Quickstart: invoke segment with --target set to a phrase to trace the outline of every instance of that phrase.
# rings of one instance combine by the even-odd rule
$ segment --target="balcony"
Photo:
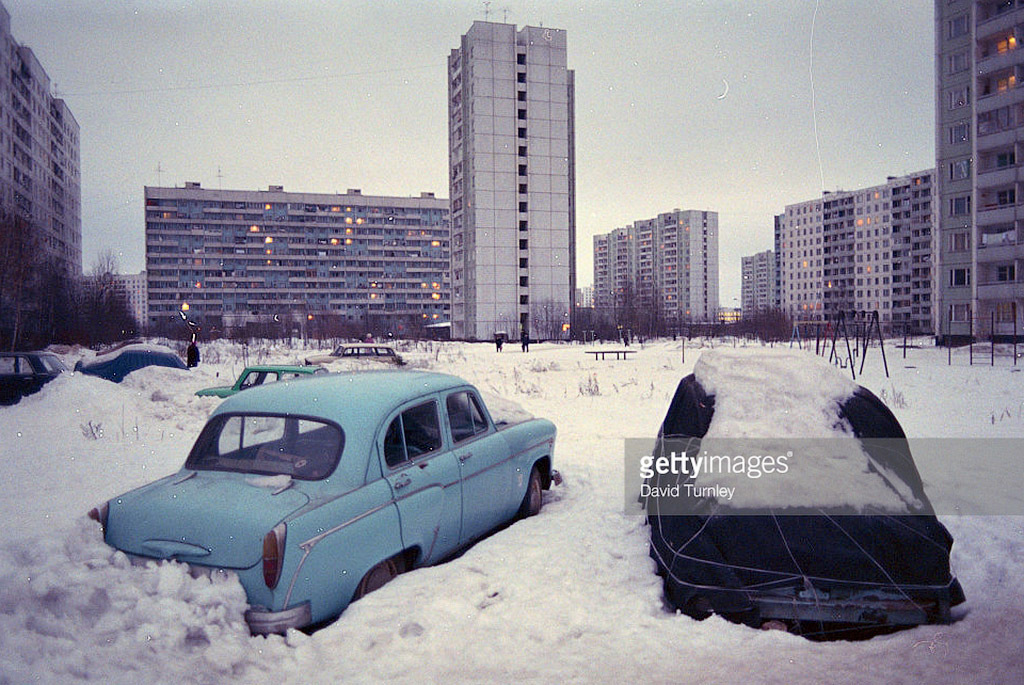
[[[982,284],[980,282],[977,287],[978,297],[979,300],[1003,300],[1020,299],[1024,298],[1024,281],[1017,281],[1015,282],[994,282]]]
[[[1024,180],[1024,175],[1021,174],[1016,166],[1009,166],[999,167],[993,166],[978,172],[978,184],[979,188],[988,188],[1009,186],[1017,181]]]
[[[999,53],[993,50],[987,57],[983,57],[979,56],[977,63],[977,76],[985,76],[1013,66],[1024,60],[1024,54],[1017,49],[1012,49]]]
[[[1016,207],[1013,205],[1006,205],[1002,206],[993,204],[980,207],[977,213],[977,225],[990,225],[1012,223],[1016,218]]]
[[[1011,32],[1020,18],[1019,12],[1011,11],[1005,11],[983,19],[979,17],[976,27],[976,31],[979,42],[994,36]]]

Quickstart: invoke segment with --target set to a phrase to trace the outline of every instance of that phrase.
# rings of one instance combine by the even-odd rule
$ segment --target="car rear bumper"
[[[255,607],[248,609],[245,613],[245,619],[249,626],[251,632],[255,635],[265,635],[285,632],[290,628],[296,628],[308,625],[311,621],[311,609],[308,601],[285,610],[274,612]]]

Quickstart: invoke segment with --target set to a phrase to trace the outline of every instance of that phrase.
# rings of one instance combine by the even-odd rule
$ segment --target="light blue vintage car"
[[[187,563],[197,572],[224,568],[238,574],[250,605],[245,617],[253,634],[268,634],[319,623],[338,615],[350,602],[385,584],[400,572],[439,561],[517,516],[530,516],[541,510],[542,494],[558,476],[551,468],[556,427],[544,418],[496,425],[475,387],[454,376],[423,372],[383,371],[331,375],[255,388],[226,399],[212,414],[179,472],[110,500],[89,513],[102,524],[106,542],[136,560],[173,559]]]

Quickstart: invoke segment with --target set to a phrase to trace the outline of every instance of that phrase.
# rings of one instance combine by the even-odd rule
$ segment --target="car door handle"
[[[467,461],[471,458],[472,458],[473,454],[472,452],[466,452],[468,453],[460,454],[458,458],[461,463],[465,463]]]
[[[401,489],[411,484],[411,479],[406,475],[404,474],[398,478],[393,484],[396,490]]]

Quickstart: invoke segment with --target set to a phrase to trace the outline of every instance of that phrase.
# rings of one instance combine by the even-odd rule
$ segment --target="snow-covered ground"
[[[552,419],[559,429],[555,458],[566,482],[546,494],[542,513],[493,535],[450,563],[409,573],[348,608],[337,622],[311,635],[250,637],[243,620],[245,594],[232,578],[193,579],[179,563],[137,567],[103,544],[98,526],[84,516],[94,504],[179,469],[208,412],[221,400],[193,396],[198,388],[229,383],[247,361],[294,363],[307,351],[279,344],[246,351],[226,343],[206,344],[201,366],[190,372],[155,367],[131,374],[120,386],[81,374],[59,379],[14,407],[0,408],[0,682],[243,682],[247,683],[372,682],[888,682],[1024,683],[1024,516],[941,516],[956,539],[952,563],[968,597],[952,626],[926,626],[862,642],[815,643],[777,631],[759,631],[713,618],[701,623],[665,610],[641,518],[623,513],[624,438],[654,438],[679,379],[691,371],[703,350],[670,341],[649,344],[627,361],[596,361],[579,346],[537,344],[526,355],[510,345],[499,355],[492,345],[433,343],[401,350],[411,365],[462,375],[485,392],[515,400],[530,413]],[[947,367],[945,350],[911,348],[906,359],[889,347],[890,378],[885,378],[877,348],[870,352],[861,382],[889,403],[910,437],[1024,438],[1024,378],[1004,356],[993,366],[968,364],[962,352]],[[958,464],[918,463],[929,495],[940,511],[972,467],[966,454]]]

